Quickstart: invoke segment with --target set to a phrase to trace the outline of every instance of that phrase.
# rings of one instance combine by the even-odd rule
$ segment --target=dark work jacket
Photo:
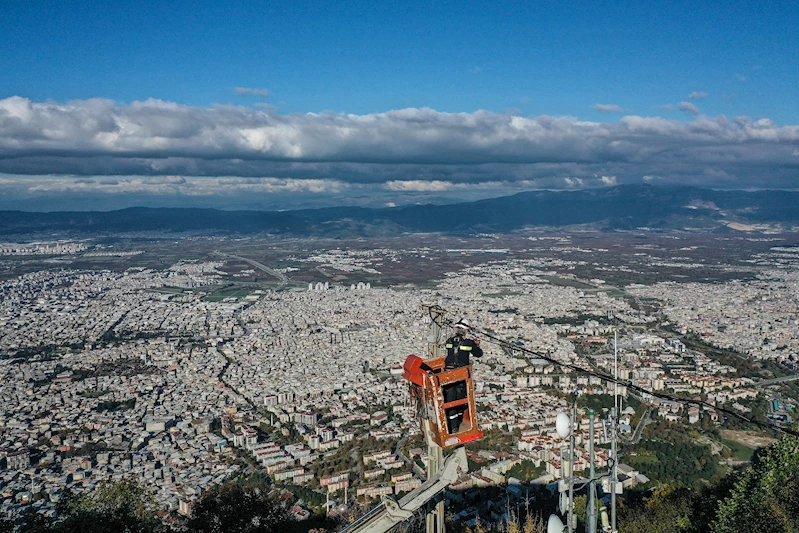
[[[467,338],[461,334],[457,334],[446,341],[447,355],[445,361],[445,368],[456,368],[468,365],[470,364],[469,357],[470,354],[476,357],[482,357],[483,351],[473,339]]]

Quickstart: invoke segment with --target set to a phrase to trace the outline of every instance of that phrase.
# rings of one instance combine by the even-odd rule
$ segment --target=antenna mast
[[[611,454],[613,462],[611,474],[611,532],[616,533],[616,503],[617,481],[617,472],[618,456],[617,443],[619,407],[618,400],[618,363],[617,340],[617,328],[614,328],[614,408],[611,419],[611,429],[612,441]]]

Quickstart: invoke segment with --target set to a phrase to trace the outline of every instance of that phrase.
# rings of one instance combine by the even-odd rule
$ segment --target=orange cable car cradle
[[[421,418],[421,430],[425,434],[425,419],[430,423],[429,437],[443,449],[452,448],[480,438],[485,434],[478,428],[475,404],[471,364],[452,369],[445,369],[445,357],[426,360],[412,354],[405,359],[403,377],[410,382],[411,394],[424,409],[424,414]]]

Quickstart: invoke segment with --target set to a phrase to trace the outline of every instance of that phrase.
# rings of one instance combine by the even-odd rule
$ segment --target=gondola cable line
[[[527,354],[546,361],[562,368],[567,368],[578,373],[596,377],[606,382],[618,384],[632,390],[657,398],[670,401],[684,405],[693,405],[710,408],[738,419],[749,424],[765,429],[769,429],[792,436],[799,437],[799,432],[776,425],[755,420],[729,409],[715,405],[705,400],[681,398],[664,393],[649,390],[639,386],[627,380],[618,379],[608,374],[558,360],[554,358],[548,353],[531,350],[502,339],[484,330],[472,326],[471,331],[474,336],[481,338],[510,350]],[[450,327],[454,327],[454,321],[444,319],[444,323]]]

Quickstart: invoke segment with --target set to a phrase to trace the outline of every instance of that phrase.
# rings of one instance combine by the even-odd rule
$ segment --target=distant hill
[[[780,229],[799,227],[799,192],[766,190],[760,191],[723,191],[689,187],[660,187],[645,185],[626,185],[615,187],[574,191],[541,191],[525,192],[510,196],[449,205],[417,205],[377,209],[354,207],[340,207],[279,212],[271,211],[226,211],[211,209],[171,208],[133,208],[104,212],[36,212],[0,211],[0,235],[8,235],[53,232],[85,234],[142,232],[243,233],[270,233],[289,236],[343,237],[396,235],[404,232],[479,233],[506,233],[529,228],[581,228],[601,230],[629,230],[639,228],[659,230],[740,231],[756,226],[767,226]]]

